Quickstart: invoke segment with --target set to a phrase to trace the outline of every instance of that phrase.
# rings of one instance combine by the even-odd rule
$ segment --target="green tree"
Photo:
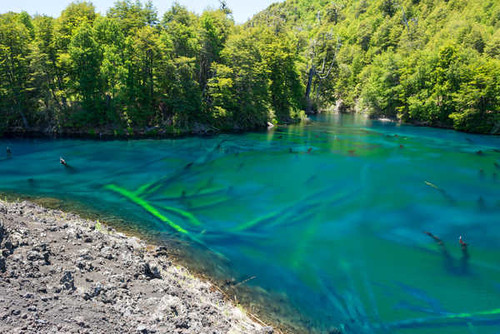
[[[105,108],[107,112],[107,118],[115,122],[119,122],[121,116],[118,112],[123,105],[123,96],[126,91],[126,79],[127,75],[125,45],[125,37],[116,20],[105,17],[98,17],[94,23],[94,36],[95,40],[99,45],[102,50],[102,61],[99,76],[100,77],[105,101]]]
[[[261,32],[263,41],[262,48],[263,58],[266,65],[270,82],[269,87],[270,92],[271,106],[277,120],[284,123],[292,121],[295,118],[300,117],[299,113],[304,107],[304,88],[297,70],[297,63],[299,59],[295,45],[296,41],[286,32],[282,31],[274,31],[264,30]]]
[[[182,57],[195,58],[199,51],[199,40],[197,32],[198,18],[192,13],[191,13],[184,7],[175,2],[170,9],[170,10],[165,13],[162,21],[162,25],[166,32],[170,37],[172,43],[173,53],[174,57]]]
[[[154,28],[149,26],[145,26],[137,30],[135,34],[128,37],[126,42],[127,46],[127,90],[128,114],[136,125],[144,125],[149,124],[155,113],[156,97],[155,83],[156,79],[156,71],[158,63],[162,56],[159,39],[159,37]]]
[[[148,1],[144,4],[138,0],[134,1],[130,0],[126,0],[122,1],[117,1],[113,7],[108,10],[107,16],[115,20],[121,28],[124,34],[134,34],[137,30],[147,26],[155,26],[158,22],[157,13],[151,1]]]
[[[302,117],[303,111],[328,110],[336,104],[344,111],[359,110],[374,116],[397,117],[404,121],[476,132],[498,133],[498,81],[500,2],[493,0],[445,1],[416,0],[332,1],[318,0],[302,1],[288,0],[273,4],[243,25],[235,25],[226,1],[220,1],[220,8],[197,15],[175,2],[160,21],[151,1],[120,0],[102,18],[90,2],[74,2],[67,6],[58,18],[31,16],[25,12],[0,14],[0,112],[6,121],[0,124],[5,129],[38,127],[51,132],[79,125],[125,128],[161,127],[169,131],[187,131],[197,128],[244,129],[262,127],[267,121],[292,122]]]
[[[388,117],[395,118],[397,115],[397,110],[401,107],[400,94],[401,89],[400,80],[400,61],[399,57],[395,57],[392,53],[387,52],[379,56],[374,60],[373,65],[363,74],[365,82],[361,95],[363,106],[370,110],[372,116],[383,117]]]
[[[267,66],[263,58],[261,47],[259,43],[259,32],[249,31],[241,31],[240,33],[232,35],[227,42],[227,46],[221,54],[222,64],[215,64],[214,69],[215,75],[209,80],[207,96],[205,100],[207,110],[217,122],[217,126],[236,129],[259,128],[266,124],[270,119],[270,99]]]
[[[106,121],[102,116],[102,82],[100,74],[100,69],[103,56],[102,49],[95,39],[92,27],[88,24],[84,22],[77,30],[71,40],[68,50],[71,60],[72,65],[71,76],[74,90],[81,103],[84,114],[83,120],[93,124]]]
[[[87,2],[74,2],[68,5],[62,12],[57,21],[57,38],[58,48],[62,51],[66,51],[73,35],[80,26],[84,24],[92,24],[96,17],[95,8],[91,2]]]
[[[204,91],[208,80],[211,76],[211,66],[213,62],[219,62],[221,53],[224,48],[227,39],[231,31],[232,25],[232,21],[226,17],[226,13],[220,10],[214,11],[205,11],[200,18],[200,42],[201,44],[199,56],[199,82],[200,86]]]
[[[455,128],[463,131],[485,133],[498,133],[500,129],[500,61],[494,60],[484,61],[484,60],[470,65],[464,70],[464,74],[467,78],[466,82],[462,83],[460,89],[454,94],[453,99],[457,110],[449,115],[452,120]]]
[[[29,29],[23,23],[19,14],[11,13],[0,15],[0,111],[2,114],[2,119],[6,120],[3,125],[23,126],[25,129],[29,129],[29,111],[33,105],[33,101],[30,84],[31,78],[29,63],[31,35]]]

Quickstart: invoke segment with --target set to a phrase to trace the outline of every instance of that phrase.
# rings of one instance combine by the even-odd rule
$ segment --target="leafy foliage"
[[[57,19],[44,16],[31,17],[26,13],[9,13],[0,15],[0,75],[2,80],[0,91],[0,108],[3,130],[20,128],[28,130],[43,128],[50,131],[102,128],[130,132],[158,127],[170,131],[188,131],[192,129],[251,129],[264,127],[276,117],[286,121],[294,120],[300,106],[302,84],[297,69],[297,52],[293,48],[293,37],[287,33],[276,35],[269,33],[262,39],[257,30],[246,31],[234,25],[230,11],[225,4],[218,10],[209,10],[198,16],[176,3],[164,15],[161,22],[151,2],[123,0],[116,3],[105,16],[100,16],[90,2],[76,2],[69,5]],[[276,36],[280,42],[272,42]]]
[[[142,3],[138,0],[120,0],[102,17],[89,2],[73,2],[56,18],[41,16],[32,17],[25,12],[0,14],[0,118],[0,131],[17,129],[54,131],[100,127],[120,132],[158,128],[170,131],[189,131],[193,129],[252,129],[266,126],[267,122],[293,122],[303,117],[303,113],[343,106],[342,110],[360,110],[374,117],[389,117],[432,126],[452,127],[458,130],[485,133],[500,133],[500,3],[495,0],[334,0],[289,0],[274,4],[243,25],[235,25],[225,2],[221,1],[221,8],[196,15],[176,2],[160,19],[151,2]]]
[[[306,69],[302,72],[303,82],[307,82],[308,73],[316,73],[308,79],[311,81],[310,104],[320,109],[327,109],[339,100],[351,110],[361,110],[375,117],[390,117],[432,126],[452,127],[458,130],[486,133],[499,133],[500,95],[499,84],[500,56],[500,2],[493,0],[380,0],[366,1],[288,0],[273,5],[253,18],[247,25],[254,27],[277,22],[286,29],[295,32],[305,46],[302,52]],[[333,68],[326,78],[318,73],[326,65]]]

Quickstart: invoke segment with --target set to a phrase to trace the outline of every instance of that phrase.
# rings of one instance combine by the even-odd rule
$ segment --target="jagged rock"
[[[138,325],[136,329],[136,333],[145,334],[149,334],[156,333],[156,331],[149,328],[145,325],[141,325],[143,324],[139,325]]]
[[[342,99],[338,99],[336,102],[334,110],[337,113],[348,113],[349,111],[348,107]]]
[[[152,265],[149,263],[140,261],[135,264],[136,269],[135,272],[134,277],[137,278],[141,276],[143,276],[149,279],[160,279],[162,278],[160,270],[156,265]]]
[[[62,288],[65,290],[75,290],[74,279],[73,274],[69,271],[65,271],[64,274],[60,280],[61,285],[62,283]]]
[[[90,249],[83,249],[79,251],[79,258],[82,260],[88,260],[90,261],[94,259],[91,253]]]
[[[27,253],[27,259],[30,261],[35,261],[42,260],[44,259],[43,255],[40,252],[36,251],[31,251]]]
[[[4,226],[3,221],[0,221],[0,246],[2,242],[6,233]]]
[[[264,327],[257,333],[260,334],[272,334],[274,333],[274,329],[272,327],[268,326]]]
[[[74,318],[75,323],[79,326],[82,327],[88,327],[83,316],[78,316]]]
[[[155,249],[154,257],[168,257],[168,252],[166,247],[164,246],[160,246]]]
[[[103,290],[103,288],[101,284],[100,283],[96,283],[92,288],[85,292],[83,297],[85,300],[89,300],[94,298],[98,296]]]
[[[27,202],[11,204],[0,201],[0,333],[204,333],[217,333],[242,332],[267,334],[272,332],[259,332],[263,327],[252,322],[242,315],[236,316],[234,307],[224,301],[221,294],[210,290],[207,284],[189,275],[187,270],[172,265],[165,246],[151,248],[138,238],[130,238],[120,233],[102,233],[108,229],[92,230],[93,224],[74,215],[63,214],[59,211],[47,210]]]
[[[110,247],[103,247],[101,250],[101,256],[106,259],[111,260],[114,258],[113,253],[113,249]]]
[[[89,272],[93,271],[95,267],[94,266],[91,262],[87,261],[78,260],[76,264],[77,268],[84,272]]]
[[[144,272],[145,276],[151,279],[160,279],[162,278],[160,270],[156,265],[151,265],[148,263],[146,263],[144,268]]]

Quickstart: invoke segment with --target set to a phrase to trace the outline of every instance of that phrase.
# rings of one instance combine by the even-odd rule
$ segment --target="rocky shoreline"
[[[185,128],[167,128],[156,126],[150,127],[124,128],[102,127],[92,127],[88,128],[82,127],[77,128],[65,127],[56,129],[49,127],[37,127],[25,128],[19,126],[0,129],[0,137],[9,138],[61,138],[84,139],[111,140],[153,139],[170,139],[197,136],[204,137],[208,137],[221,134],[238,134],[257,131],[264,131],[268,129],[268,124],[264,123],[258,126],[247,128],[236,127],[220,129],[209,125],[199,123],[195,123],[191,127]]]
[[[169,251],[166,247],[151,245],[137,238],[127,236],[99,223],[57,210],[51,210],[26,201],[11,203],[0,200],[0,333],[212,333],[247,333],[270,334],[273,330],[227,300],[213,284],[195,277],[186,269],[169,260]]]

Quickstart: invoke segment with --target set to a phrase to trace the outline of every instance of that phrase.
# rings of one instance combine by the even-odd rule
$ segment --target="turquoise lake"
[[[126,218],[127,223],[162,240],[182,243],[195,254],[203,254],[207,274],[216,276],[217,267],[230,280],[259,296],[267,294],[280,301],[274,306],[260,305],[276,318],[290,317],[290,327],[305,332],[330,333],[336,327],[343,333],[449,333],[500,334],[500,137],[484,136],[370,120],[352,116],[322,115],[309,124],[277,128],[268,132],[157,140],[104,141],[57,139],[0,139],[0,191],[57,198],[77,202],[113,216]],[[443,246],[424,232],[429,232],[442,240]],[[68,162],[69,168],[59,164],[60,155]],[[465,251],[459,243],[460,235],[468,245]],[[9,158],[4,151],[7,145],[13,151]]]

